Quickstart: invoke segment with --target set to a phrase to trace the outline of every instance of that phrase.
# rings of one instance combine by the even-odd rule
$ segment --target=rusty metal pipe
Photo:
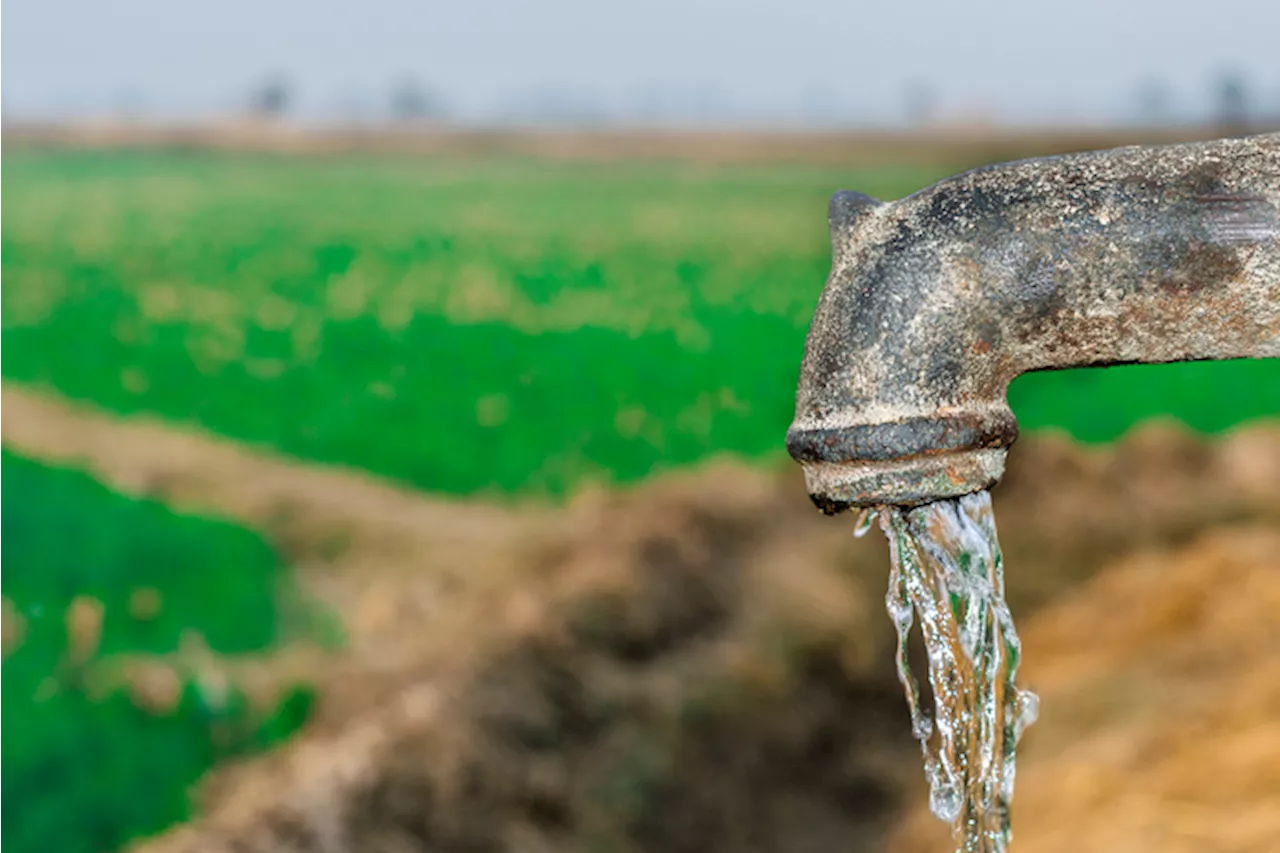
[[[1196,144],[1126,148],[1015,162],[969,171],[890,204],[848,191],[835,194],[828,211],[834,261],[807,338],[788,450],[804,466],[808,490],[816,504],[830,514],[850,506],[913,505],[987,488],[999,480],[1018,426],[1005,398],[1009,381],[1028,371],[1078,366],[1280,356],[1280,133]]]

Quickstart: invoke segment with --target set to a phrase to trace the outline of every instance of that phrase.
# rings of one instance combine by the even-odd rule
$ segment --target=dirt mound
[[[1280,532],[1272,528],[1217,531],[1176,554],[1148,554],[1124,562],[1036,616],[1024,631],[1025,680],[1042,694],[1042,718],[1029,733],[1020,760],[1015,811],[1016,850],[1032,853],[1087,850],[1162,851],[1273,851],[1280,829],[1280,607]],[[896,852],[947,850],[947,829],[918,807],[890,848]]]
[[[728,465],[657,482],[630,493],[588,495],[564,513],[562,539],[538,559],[544,567],[536,582],[514,585],[494,618],[519,627],[505,647],[470,671],[405,685],[394,706],[367,711],[329,735],[310,735],[277,756],[225,776],[210,791],[210,817],[153,849],[345,849],[682,850],[789,851],[844,849],[878,845],[905,800],[920,789],[920,770],[887,652],[887,625],[878,608],[885,565],[881,542],[853,540],[846,525],[824,521],[798,500],[790,473],[771,478]],[[1277,480],[1255,476],[1280,458],[1280,443],[1251,432],[1208,447],[1168,429],[1151,429],[1116,452],[1084,452],[1060,442],[1029,443],[1002,497],[1001,524],[1011,528],[1010,589],[1024,611],[1055,597],[1109,554],[1190,538],[1214,523],[1238,516],[1277,519]],[[1063,535],[1052,513],[1067,514],[1076,535]]]
[[[496,506],[435,500],[367,477],[256,453],[198,433],[84,412],[6,386],[4,438],[16,451],[84,465],[115,486],[239,519],[260,529],[288,555],[305,587],[341,615],[349,640],[342,654],[288,650],[267,660],[224,663],[233,678],[266,685],[302,678],[318,685],[317,715],[298,738],[273,754],[216,773],[201,787],[202,818],[145,846],[152,851],[513,850],[805,851],[877,847],[924,785],[888,649],[892,631],[881,609],[887,562],[881,537],[852,538],[852,518],[824,519],[809,505],[793,465],[763,471],[725,460],[626,490],[585,492],[564,508]],[[1020,622],[1123,555],[1181,546],[1226,523],[1280,531],[1280,425],[1259,425],[1207,443],[1170,426],[1148,426],[1113,448],[1086,450],[1055,436],[1029,436],[1016,445],[996,501],[1012,606]],[[1030,831],[1034,776],[1028,768],[1015,805],[1020,837]],[[1106,644],[1082,610],[1079,630],[1101,655]],[[1035,629],[1028,629],[1027,673],[1036,677]],[[1041,685],[1047,721],[1057,694]]]
[[[791,539],[790,527],[821,524],[816,512],[788,509],[794,498],[776,479],[725,464],[693,476],[670,477],[639,491],[585,495],[563,512],[560,541],[533,558],[544,567],[535,574],[526,569],[486,617],[508,627],[510,641],[473,666],[399,673],[400,692],[392,701],[372,703],[340,724],[329,708],[320,727],[275,755],[223,774],[208,790],[210,818],[154,844],[153,850],[212,850],[435,849],[587,849],[603,845],[636,850],[777,849],[789,837],[828,841],[883,832],[902,783],[891,776],[899,753],[910,746],[898,719],[899,692],[891,681],[861,677],[876,661],[874,619],[847,568],[879,554],[843,531],[837,540],[817,535],[782,554],[777,545]],[[359,683],[326,681],[336,690],[360,694]],[[725,493],[708,500],[707,480],[721,483]],[[736,779],[733,786],[706,783],[722,776]]]

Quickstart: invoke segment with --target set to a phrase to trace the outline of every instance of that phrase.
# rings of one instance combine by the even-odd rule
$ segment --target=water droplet
[[[885,597],[886,608],[894,624],[904,630],[909,629],[913,621],[913,611],[908,592],[898,578],[891,576],[891,582]]]
[[[1020,737],[1023,731],[1038,720],[1039,712],[1039,698],[1037,694],[1028,690],[1018,690],[1016,698],[1016,712],[1015,737]]]
[[[955,788],[946,783],[938,783],[931,787],[929,802],[931,811],[936,817],[945,822],[952,823],[959,817],[961,809],[961,801]]]
[[[874,525],[876,518],[876,513],[870,508],[865,508],[860,511],[855,522],[853,534],[856,538],[862,538],[871,530]]]
[[[916,740],[923,742],[928,741],[933,733],[934,727],[932,718],[923,713],[917,713],[913,715],[912,725],[913,727],[913,735]]]

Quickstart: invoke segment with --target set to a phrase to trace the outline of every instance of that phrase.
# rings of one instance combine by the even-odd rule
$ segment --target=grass
[[[445,493],[564,493],[586,479],[632,480],[724,450],[755,458],[778,453],[790,416],[804,332],[829,264],[823,212],[831,191],[846,186],[891,199],[942,177],[949,169],[846,169],[803,165],[721,167],[651,163],[570,164],[506,159],[288,158],[239,154],[14,152],[4,190],[3,375],[123,412],[150,411],[305,458],[345,463]],[[1092,442],[1110,440],[1142,418],[1165,412],[1207,431],[1280,410],[1280,367],[1273,362],[1131,368],[1030,376],[1015,382],[1011,399],[1025,429],[1056,425]]]
[[[1172,416],[1198,432],[1219,433],[1250,419],[1280,416],[1280,359],[1147,365],[1129,365],[1098,369],[1057,371],[1027,374],[1013,381],[1009,391],[1009,400],[1024,430],[1051,427],[1061,428],[1083,442],[1108,443],[1142,420],[1156,415]]]
[[[195,634],[214,651],[231,654],[263,650],[277,640],[283,570],[275,554],[254,534],[226,523],[176,515],[157,503],[116,495],[80,472],[46,467],[6,452],[0,460],[6,501],[3,509],[5,628],[2,713],[8,744],[3,753],[3,842],[9,851],[93,853],[120,848],[129,838],[154,832],[189,817],[188,788],[219,759],[270,745],[289,735],[305,718],[311,695],[301,688],[266,716],[249,708],[240,695],[196,683],[182,684],[164,707],[145,707],[125,688],[104,688],[91,677],[95,662],[119,653],[171,653]]]
[[[302,456],[355,464],[441,492],[564,490],[585,476],[638,478],[659,465],[691,461],[720,448],[755,454],[775,448],[787,417],[805,322],[825,273],[822,210],[830,186],[849,181],[895,195],[922,181],[919,173],[843,174],[819,169],[729,170],[649,165],[572,166],[513,161],[277,160],[251,157],[59,155],[16,158],[4,193],[12,211],[4,233],[4,373],[121,411],[150,410]]]

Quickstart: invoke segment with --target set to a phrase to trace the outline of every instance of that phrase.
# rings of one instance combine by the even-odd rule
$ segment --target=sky
[[[97,116],[125,111],[158,118],[199,118],[238,111],[262,81],[276,74],[289,82],[295,112],[301,117],[376,117],[397,81],[411,79],[431,88],[459,121],[499,121],[532,113],[621,118],[714,116],[737,123],[896,123],[915,113],[1019,122],[1105,121],[1133,112],[1144,86],[1174,115],[1204,113],[1222,76],[1233,73],[1246,82],[1254,103],[1280,115],[1280,3],[1273,0],[1021,0],[880,0],[738,0],[458,0],[446,4],[429,0],[203,0],[8,0],[1,32],[0,88],[5,119]]]

